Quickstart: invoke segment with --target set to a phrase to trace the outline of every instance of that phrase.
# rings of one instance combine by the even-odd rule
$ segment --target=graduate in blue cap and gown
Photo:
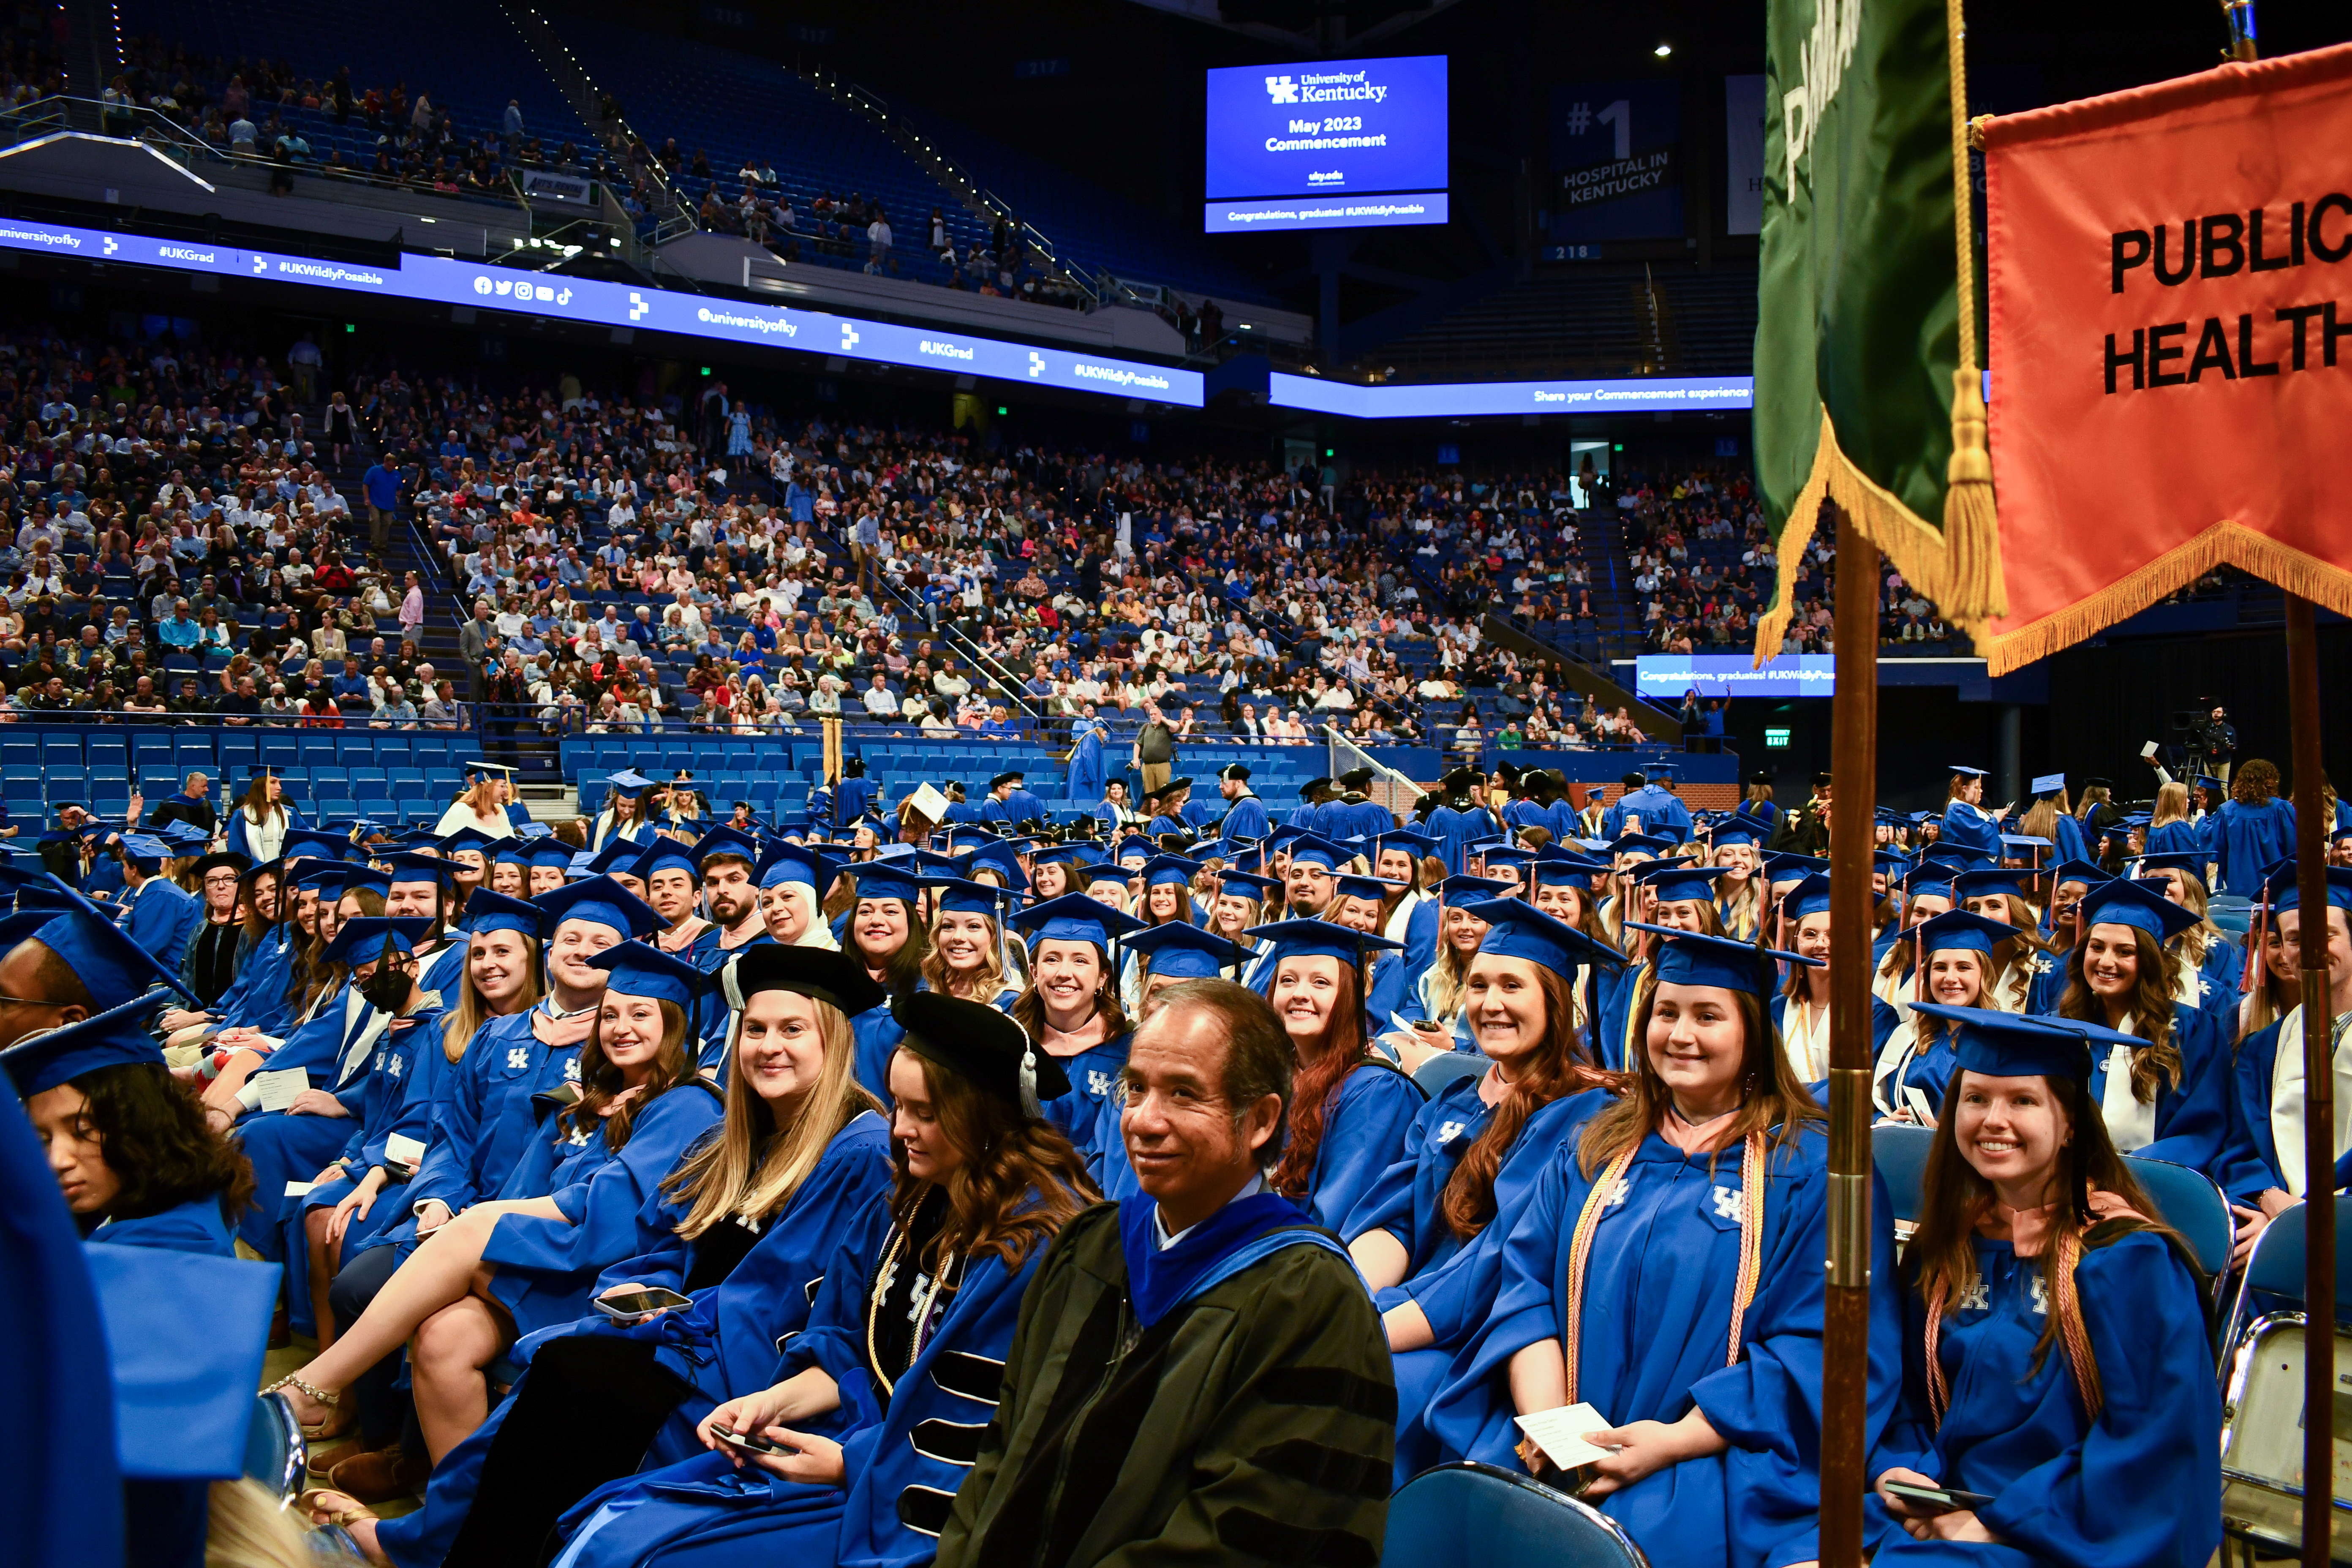
[[[2169,939],[2168,944],[2180,961],[2174,999],[2188,1005],[2214,1010],[2233,1025],[2245,959],[2243,950],[2205,918],[2208,902],[2205,860],[2201,853],[2150,854],[2141,857],[2130,872],[2199,919]]]
[[[1788,975],[1771,999],[1771,1021],[1793,1072],[1821,1103],[1826,1106],[1832,1043],[1830,885],[1828,876],[1814,871],[1793,884],[1777,906],[1770,946],[1797,952],[1813,963],[1787,965]],[[1872,997],[1874,1056],[1899,1024],[1899,1016],[1885,1002]]]
[[[1956,1065],[1955,1047],[1942,1013],[1924,1014],[1914,1005],[1878,1046],[1872,1078],[1872,1100],[1877,1118],[1927,1126],[1937,1121]],[[1998,952],[2014,929],[2004,922],[1955,909],[1915,926],[1906,938],[1915,946],[1922,997],[1942,1006],[2015,1011],[1995,1007],[1991,994]]]
[[[1664,928],[1716,937],[1723,934],[1714,868],[1679,858],[1647,861],[1634,868],[1629,879],[1633,896],[1632,909],[1622,926],[1630,962],[1612,988],[1602,995],[1604,1009],[1595,1042],[1598,1060],[1611,1071],[1622,1071],[1637,1055],[1633,1040],[1642,1003],[1654,984],[1660,941],[1654,930],[1644,932],[1643,927]]]
[[[743,946],[768,939],[757,879],[763,854],[755,837],[722,824],[705,834],[691,850],[710,923],[695,940],[687,955],[706,973],[714,971],[725,956]],[[666,850],[656,847],[647,858],[647,869],[666,858]]]
[[[131,833],[117,840],[117,850],[125,872],[123,924],[129,937],[150,952],[177,955],[184,952],[190,937],[204,920],[204,902],[163,875],[164,862],[176,858],[171,847],[151,836]]]
[[[1946,1563],[1980,1568],[2165,1568],[2209,1562],[2221,1544],[2221,1413],[2200,1279],[2185,1249],[2120,1158],[2093,1105],[2085,1048],[2129,1047],[2129,1037],[2091,1024],[1922,1004],[1955,1025],[1959,1071],[1927,1157],[1925,1206],[1902,1263],[1901,1400],[1870,1455],[1865,1542],[1880,1568]],[[1902,1500],[1890,1482],[1982,1494],[1989,1503],[1943,1512]]]
[[[2165,939],[2195,922],[2198,916],[2134,881],[2116,879],[2086,892],[2077,911],[2084,935],[2068,960],[2068,985],[2060,1004],[2060,1016],[2128,1033],[2137,1045],[2109,1044],[2094,1052],[2088,1086],[2117,1150],[2186,1165],[2226,1184],[2234,1163],[2232,1034],[2216,1013],[2176,1003],[2178,956],[2165,950]]]
[[[1381,1310],[1399,1384],[1397,1484],[1433,1461],[1435,1449],[1420,1420],[1448,1365],[1491,1308],[1500,1278],[1498,1216],[1511,1215],[1559,1142],[1610,1100],[1607,1077],[1593,1068],[1579,1022],[1591,1005],[1574,1001],[1575,989],[1598,971],[1622,963],[1615,951],[1522,900],[1505,899],[1469,906],[1488,929],[1469,971],[1465,1016],[1489,1065],[1484,1072],[1457,1079],[1418,1111],[1402,1153],[1362,1194],[1339,1230]]]
[[[591,851],[603,850],[614,837],[636,843],[651,840],[658,827],[648,807],[649,794],[657,788],[654,781],[633,769],[625,769],[606,776],[608,790],[605,803],[590,826],[587,847]]]
[[[1468,967],[1485,933],[1485,923],[1467,912],[1469,906],[1502,896],[1508,886],[1496,879],[1460,875],[1446,878],[1434,890],[1438,908],[1438,931],[1434,956],[1419,978],[1408,1005],[1371,1023],[1376,1034],[1389,1028],[1412,1035],[1426,1046],[1468,1051],[1473,1048],[1469,1029],[1462,1016]],[[1267,957],[1254,968],[1249,984],[1263,994],[1270,991],[1273,978],[1271,944],[1265,944]]]
[[[843,951],[858,960],[891,1000],[929,988],[921,966],[929,947],[928,928],[922,915],[922,889],[911,858],[902,864],[878,859],[852,864],[845,857],[824,856],[818,861],[821,878],[828,887],[838,873],[849,873],[856,888],[856,898],[843,911],[837,932]],[[852,1022],[856,1039],[859,1083],[887,1104],[888,1064],[902,1031],[887,1001],[856,1016]]]
[[[352,1528],[363,1549],[403,1568],[533,1558],[557,1517],[601,1484],[704,1452],[695,1429],[718,1403],[760,1391],[772,1381],[778,1346],[805,1327],[815,1287],[839,1238],[891,1185],[887,1125],[856,1082],[847,1017],[882,1002],[879,988],[839,952],[768,944],[740,950],[714,976],[736,1021],[722,1122],[699,1140],[636,1214],[636,1253],[604,1268],[593,1293],[604,1306],[573,1322],[523,1336],[509,1354],[525,1372],[507,1400],[433,1469],[422,1512]],[[691,1297],[692,1305],[643,1315],[618,1310],[626,1298],[654,1287]]]
[[[1762,846],[1769,837],[1770,825],[1739,814],[1715,826],[1708,835],[1711,864],[1717,869],[1717,889],[1718,916],[1727,935],[1751,940],[1765,919],[1766,908],[1760,858]]]
[[[2252,1233],[2306,1194],[2306,1096],[2303,1039],[2304,1016],[2299,995],[2280,1018],[2238,1041],[2232,1063],[2239,1139],[2238,1155],[2222,1184],[2238,1208],[2242,1241],[2252,1241],[2242,1224],[2254,1221]],[[2329,998],[2336,1058],[2340,1065],[2352,1057],[2342,1021],[2352,1010],[2352,938],[2347,934],[2352,910],[2352,868],[2330,867],[2326,868]],[[2253,940],[2262,941],[2263,926],[2274,928],[2290,968],[2301,970],[2303,912],[2295,865],[2288,862],[2273,873]],[[2352,1139],[2338,1135],[2333,1146],[2338,1189],[2352,1184]]]
[[[1241,847],[1257,842],[1266,837],[1273,826],[1264,802],[1248,786],[1253,772],[1245,763],[1234,763],[1219,771],[1220,794],[1229,803],[1218,826],[1218,835],[1227,847],[1227,854],[1237,853]]]
[[[1196,909],[1192,890],[1193,879],[1200,869],[1197,863],[1182,854],[1164,853],[1153,856],[1141,868],[1142,891],[1133,913],[1145,928],[1155,928],[1167,923],[1202,924],[1202,912]],[[1123,952],[1119,960],[1118,989],[1122,1008],[1131,1016],[1139,1006],[1138,965],[1131,952]]]
[[[2050,893],[2039,928],[2048,950],[2049,970],[2035,975],[2024,1011],[2036,1016],[2055,1014],[2066,988],[2070,955],[2080,939],[2079,905],[2088,889],[2111,879],[2109,873],[2094,862],[2077,859],[2060,862],[2048,871]]]
[[[1024,1293],[1055,1233],[1093,1197],[1076,1153],[1038,1109],[1067,1089],[1059,1069],[1004,1014],[931,992],[898,999],[903,1044],[890,1063],[897,1186],[846,1229],[826,1264],[805,1329],[786,1341],[772,1387],[720,1405],[700,1428],[710,1453],[603,1488],[563,1516],[562,1568],[614,1568],[648,1563],[866,1564],[870,1568],[910,1568],[929,1562],[971,1458],[944,1435],[978,1431],[994,1409]],[[769,1451],[741,1451],[715,1436],[720,1429],[765,1438]]]
[[[454,995],[465,961],[466,942],[454,933],[462,911],[455,892],[460,864],[446,858],[414,851],[394,851],[380,858],[391,875],[385,891],[385,914],[394,919],[425,919],[430,928],[415,936],[414,955],[420,961],[419,984],[423,992]],[[524,898],[519,891],[501,897]]]
[[[926,879],[922,885],[932,891],[934,907],[923,971],[930,990],[978,1002],[1009,1014],[1024,990],[1007,951],[1003,922],[1006,908],[1016,899],[1012,889],[954,877]]]
[[[1453,1366],[1425,1419],[1441,1454],[1552,1475],[1550,1459],[1518,1432],[1512,1416],[1587,1403],[1599,1417],[1585,1437],[1608,1448],[1582,1497],[1622,1526],[1658,1568],[1782,1568],[1816,1560],[1828,1145],[1822,1113],[1789,1068],[1764,1011],[1777,959],[1801,960],[1748,944],[1663,929],[1656,986],[1639,1009],[1639,1048],[1622,1097],[1588,1120],[1554,1154],[1509,1222],[1495,1305]],[[1884,1185],[1874,1176],[1872,1310],[1864,1441],[1874,1439],[1896,1401],[1900,1372],[1892,1225]]]
[[[488,1407],[482,1371],[522,1332],[573,1321],[585,1311],[597,1274],[636,1249],[635,1215],[682,1152],[719,1117],[719,1094],[696,1071],[687,1014],[701,972],[641,941],[601,949],[586,961],[607,975],[593,1031],[579,1058],[578,1096],[548,1096],[537,1106],[538,1122],[494,1199],[473,1205],[424,1241],[334,1342],[285,1384],[299,1415],[322,1422],[339,1403],[341,1391],[415,1337],[410,1361],[418,1420],[428,1449],[436,1460],[481,1424]]]
[[[1065,1094],[1043,1099],[1043,1113],[1084,1154],[1090,1154],[1101,1103],[1115,1093],[1133,1028],[1117,981],[1123,938],[1147,930],[1145,922],[1084,894],[1069,894],[1013,914],[1010,923],[1029,935],[1029,984],[1008,1011],[1045,1055],[1054,1059],[1068,1087]]]
[[[1409,1077],[1375,1052],[1364,1008],[1368,955],[1397,948],[1385,939],[1328,921],[1293,920],[1253,929],[1251,934],[1273,943],[1270,1003],[1292,1041],[1299,1061],[1286,1138],[1270,1182],[1274,1190],[1297,1203],[1326,1228],[1336,1228],[1403,1149],[1410,1128],[1426,1098]]]
[[[253,1194],[252,1169],[237,1146],[212,1126],[193,1091],[172,1077],[142,1022],[170,994],[157,990],[83,1020],[28,1036],[0,1054],[0,1060],[47,1153],[48,1167],[81,1234],[97,1243],[199,1253],[223,1258],[234,1257],[228,1215],[242,1211]]]
[[[394,1167],[408,1169],[421,1157],[429,1128],[429,1109],[443,1067],[440,994],[425,989],[415,952],[432,923],[429,920],[361,917],[344,922],[335,940],[353,974],[353,987],[366,1006],[387,1019],[375,1039],[341,1150],[310,1179],[289,1179],[278,1216],[282,1235],[278,1254],[288,1265],[289,1326],[301,1333],[319,1333],[317,1313],[328,1281],[315,1279],[310,1237],[312,1212],[336,1208],[355,1184],[373,1177],[379,1191]],[[362,1222],[362,1237],[382,1227]],[[331,1341],[334,1327],[330,1320],[323,1338]]]

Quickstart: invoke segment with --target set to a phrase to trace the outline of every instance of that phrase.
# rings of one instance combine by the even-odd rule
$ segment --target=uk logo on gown
[[[1715,1184],[1712,1196],[1716,1213],[1719,1217],[1733,1219],[1739,1218],[1744,1199],[1744,1188],[1729,1188]]]
[[[507,1066],[509,1070],[521,1070],[529,1066],[529,1053],[527,1048],[517,1047],[509,1049],[507,1059]]]
[[[1449,1120],[1441,1125],[1436,1142],[1442,1146],[1451,1143],[1464,1130],[1465,1123]]]

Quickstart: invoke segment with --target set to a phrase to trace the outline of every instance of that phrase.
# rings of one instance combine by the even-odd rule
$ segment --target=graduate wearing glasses
[[[1511,1223],[1493,1311],[1453,1366],[1426,1418],[1442,1455],[1552,1473],[1543,1451],[1521,1439],[1512,1416],[1590,1403],[1603,1423],[1586,1438],[1613,1450],[1596,1460],[1583,1496],[1618,1521],[1659,1568],[1788,1568],[1817,1558],[1818,1467],[1828,1141],[1822,1113],[1792,1072],[1768,1021],[1774,958],[1803,962],[1792,955],[1670,930],[1661,931],[1657,984],[1637,1011],[1639,1050],[1624,1094],[1561,1144]],[[1895,1402],[1899,1372],[1890,1209],[1881,1184],[1874,1201],[1869,1435],[1874,1437]]]

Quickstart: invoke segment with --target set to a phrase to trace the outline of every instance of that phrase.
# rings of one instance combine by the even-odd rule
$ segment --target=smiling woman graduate
[[[1487,1321],[1455,1362],[1426,1419],[1443,1454],[1549,1473],[1549,1460],[1517,1433],[1512,1417],[1588,1402],[1606,1425],[1587,1437],[1616,1451],[1598,1460],[1585,1496],[1622,1525],[1658,1568],[1783,1568],[1816,1559],[1828,1144],[1822,1116],[1774,1040],[1765,1006],[1780,952],[1669,930],[1658,956],[1658,984],[1637,1012],[1639,1049],[1623,1096],[1561,1145],[1509,1226],[1499,1290]],[[1874,1435],[1894,1404],[1899,1374],[1891,1218],[1882,1185],[1874,1201],[1869,1435]]]
[[[1923,1004],[1954,1025],[1959,1069],[1926,1165],[1922,1219],[1903,1260],[1902,1401],[1868,1462],[1874,1487],[1866,1527],[1875,1563],[2030,1568],[2095,1563],[2105,1568],[2167,1568],[2208,1563],[2221,1544],[2220,1408],[2197,1273],[2108,1139],[2088,1087],[2089,1045],[2129,1047],[2130,1037],[2095,1024]],[[1982,1494],[1989,1504],[1938,1511],[1890,1490],[1900,1484]]]

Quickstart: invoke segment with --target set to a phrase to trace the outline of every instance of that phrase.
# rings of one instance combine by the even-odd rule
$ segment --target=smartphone
[[[1413,1016],[1403,1020],[1410,1028],[1418,1031],[1435,1031],[1441,1026],[1432,1020],[1419,1016]]]
[[[578,1082],[567,1080],[552,1089],[534,1095],[533,1099],[546,1103],[558,1110],[563,1109],[578,1103],[583,1098],[583,1090]]]
[[[743,1434],[726,1427],[714,1427],[711,1435],[720,1442],[748,1452],[760,1453],[782,1453],[787,1451],[782,1446],[756,1434]]]
[[[1912,1483],[1888,1481],[1883,1484],[1888,1493],[1912,1506],[1938,1512],[1979,1510],[1990,1506],[1995,1500],[1991,1496],[1954,1489],[1919,1486]]]
[[[648,1287],[594,1298],[592,1304],[599,1310],[614,1319],[635,1319],[663,1310],[691,1306],[691,1297],[660,1287]]]

